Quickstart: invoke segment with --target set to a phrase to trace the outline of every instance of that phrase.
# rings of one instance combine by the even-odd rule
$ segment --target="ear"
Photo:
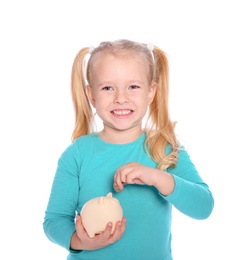
[[[89,85],[87,85],[85,91],[86,89],[86,94],[88,99],[93,107],[95,108],[95,103],[94,94],[91,86]]]
[[[149,90],[148,100],[148,104],[149,106],[152,102],[155,96],[157,89],[157,84],[154,82],[150,85]]]

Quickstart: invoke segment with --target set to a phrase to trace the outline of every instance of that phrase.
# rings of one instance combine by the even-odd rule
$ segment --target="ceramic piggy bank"
[[[115,197],[114,199],[111,192],[105,196],[97,197],[90,200],[85,203],[82,208],[80,213],[82,220],[83,225],[86,231],[91,238],[105,230],[107,223],[112,222],[113,225],[112,230],[112,234],[114,231],[116,222],[122,220],[123,215],[123,211],[121,206],[119,202]]]

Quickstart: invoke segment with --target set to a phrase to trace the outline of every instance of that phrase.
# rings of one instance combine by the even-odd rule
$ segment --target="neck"
[[[143,132],[141,128],[139,129],[137,129],[121,130],[108,129],[104,128],[100,133],[100,136],[103,141],[115,144],[123,144],[132,142],[136,140],[142,133]]]

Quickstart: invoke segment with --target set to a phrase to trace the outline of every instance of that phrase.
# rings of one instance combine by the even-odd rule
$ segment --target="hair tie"
[[[89,48],[89,52],[88,50],[89,54],[92,54],[93,50],[94,52],[95,47],[94,46],[90,46]]]
[[[154,45],[152,43],[148,43],[147,46],[148,50],[152,52],[153,52],[154,48]]]

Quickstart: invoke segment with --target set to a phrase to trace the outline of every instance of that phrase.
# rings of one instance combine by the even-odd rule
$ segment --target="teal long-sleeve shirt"
[[[186,150],[180,150],[177,166],[166,169],[174,177],[175,185],[174,191],[168,196],[161,195],[155,187],[144,185],[125,185],[124,191],[117,193],[113,188],[113,178],[116,171],[119,167],[130,162],[137,162],[156,169],[156,164],[146,153],[144,149],[145,133],[133,142],[126,144],[111,144],[103,141],[97,133],[93,133],[78,138],[64,151],[58,161],[58,165],[54,179],[43,223],[44,232],[51,241],[67,249],[69,253],[67,259],[72,260],[85,259],[118,260],[169,260],[173,259],[171,249],[171,223],[172,205],[184,214],[195,219],[206,219],[211,214],[214,204],[214,199],[208,186],[199,175]],[[127,220],[125,232],[121,239],[113,244],[101,249],[76,251],[70,249],[71,236],[75,231],[75,214],[79,214],[84,203],[95,197],[106,196],[111,191],[114,197],[118,199],[123,209],[123,213]],[[170,152],[171,146],[166,146],[166,153]]]

